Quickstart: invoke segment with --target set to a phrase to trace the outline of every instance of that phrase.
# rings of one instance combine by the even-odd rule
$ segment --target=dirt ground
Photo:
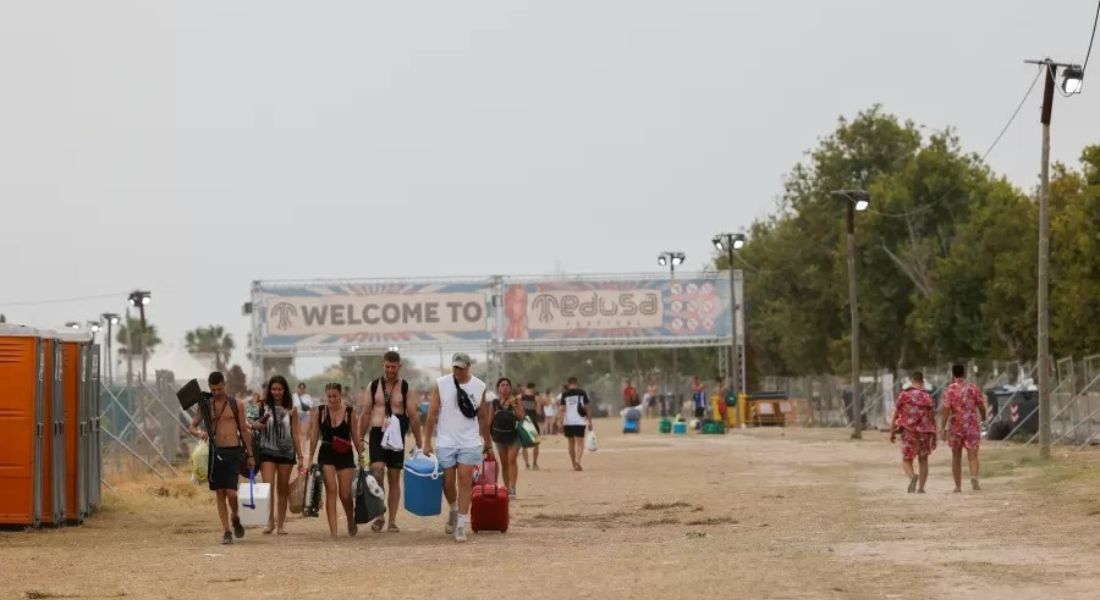
[[[989,444],[983,450],[987,478],[983,492],[952,495],[947,449],[936,451],[927,495],[906,495],[896,450],[882,433],[869,432],[863,442],[850,442],[845,431],[803,429],[738,431],[722,436],[670,437],[653,433],[654,422],[645,422],[643,435],[621,436],[616,421],[598,423],[602,448],[586,457],[584,473],[572,472],[561,439],[545,440],[539,472],[522,471],[508,534],[479,534],[460,547],[443,534],[443,520],[401,515],[401,534],[374,534],[365,529],[356,537],[329,541],[324,519],[290,518],[288,537],[263,536],[254,528],[234,546],[219,546],[217,519],[209,493],[184,481],[147,480],[125,484],[106,496],[107,508],[80,528],[0,533],[0,597],[7,598],[281,598],[579,598],[935,598],[1100,598],[1100,496],[1100,452],[1060,450],[1053,465],[1039,462],[1035,450]]]

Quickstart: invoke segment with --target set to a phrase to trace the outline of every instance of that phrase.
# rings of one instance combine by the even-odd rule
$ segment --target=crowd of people
[[[383,355],[383,375],[363,388],[357,401],[352,401],[342,383],[326,383],[323,400],[315,401],[303,382],[292,395],[286,378],[278,374],[266,382],[255,397],[229,398],[224,374],[216,371],[208,376],[209,396],[189,424],[191,433],[209,445],[208,482],[214,494],[223,532],[220,543],[229,544],[246,533],[239,518],[237,491],[242,474],[255,472],[260,481],[271,484],[275,496],[264,534],[284,535],[292,475],[304,478],[312,465],[319,465],[323,478],[325,512],[331,537],[338,536],[338,510],[343,509],[349,537],[358,534],[352,499],[352,484],[358,468],[368,468],[375,481],[386,484],[386,513],[369,524],[373,532],[400,532],[397,519],[406,451],[394,449],[382,441],[391,425],[403,442],[411,431],[415,444],[410,450],[437,458],[444,480],[444,495],[448,508],[445,532],[459,542],[467,541],[474,472],[488,458],[498,459],[510,498],[516,498],[521,450],[520,438],[494,435],[493,423],[511,421],[518,426],[529,420],[536,434],[547,436],[561,432],[567,439],[573,469],[581,472],[586,433],[592,429],[591,400],[575,378],[569,378],[560,395],[553,397],[549,389],[540,395],[532,382],[517,391],[506,376],[495,383],[495,399],[487,384],[472,374],[470,356],[459,352],[452,358],[452,373],[437,379],[427,396],[426,413],[422,419],[419,395],[401,376],[401,356],[394,350]],[[521,448],[526,468],[539,471],[539,445]]]

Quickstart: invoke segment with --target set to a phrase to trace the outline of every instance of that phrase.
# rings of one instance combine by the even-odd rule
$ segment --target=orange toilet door
[[[31,526],[36,524],[35,497],[36,478],[35,457],[38,339],[29,336],[7,337],[0,335],[0,381],[4,381],[4,393],[0,395],[0,490],[0,525]]]

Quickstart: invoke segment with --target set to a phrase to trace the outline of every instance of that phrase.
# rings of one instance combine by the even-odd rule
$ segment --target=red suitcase
[[[506,487],[494,484],[480,484],[473,487],[472,495],[471,518],[471,527],[474,532],[489,531],[499,531],[503,533],[507,531],[509,523],[509,495]]]

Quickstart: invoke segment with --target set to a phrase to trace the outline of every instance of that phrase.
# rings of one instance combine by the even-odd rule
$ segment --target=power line
[[[1024,95],[1019,104],[998,135],[986,151],[980,158],[980,162],[984,163],[986,159],[992,152],[999,143],[1022,109],[1031,94],[1044,71],[1043,69],[1044,65],[1040,65],[1034,78]]]
[[[1097,23],[1100,22],[1100,2],[1098,2],[1096,15],[1094,18],[1094,23],[1086,56],[1082,68],[1082,73],[1086,72],[1092,47],[1094,41],[1097,29]]]
[[[56,304],[73,302],[91,300],[95,300],[111,298],[124,298],[128,292],[122,292],[118,293],[74,297],[51,299],[8,302],[0,302],[0,306],[22,306],[42,304]]]

